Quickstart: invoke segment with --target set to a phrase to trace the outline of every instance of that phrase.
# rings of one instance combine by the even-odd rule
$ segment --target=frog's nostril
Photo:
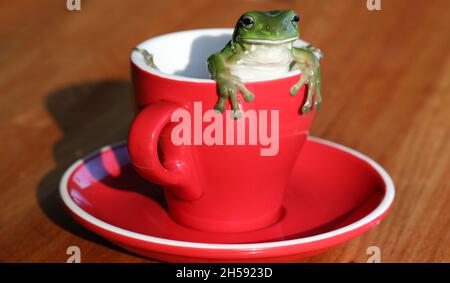
[[[265,28],[268,32],[271,28],[269,24],[268,23],[265,27]]]

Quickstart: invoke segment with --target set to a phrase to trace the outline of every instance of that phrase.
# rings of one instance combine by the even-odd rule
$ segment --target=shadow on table
[[[37,199],[42,210],[52,221],[65,230],[90,241],[127,253],[126,251],[112,244],[106,240],[84,228],[73,220],[65,211],[60,201],[58,189],[60,180],[65,170],[75,161],[100,147],[126,139],[128,129],[134,115],[131,94],[131,82],[118,80],[116,81],[105,81],[93,82],[70,86],[55,91],[49,94],[45,101],[45,106],[57,123],[63,134],[62,138],[53,145],[53,155],[55,163],[55,168],[49,172],[41,179],[37,191]]]

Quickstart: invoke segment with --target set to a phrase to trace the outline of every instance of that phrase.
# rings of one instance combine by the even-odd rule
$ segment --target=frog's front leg
[[[233,112],[231,116],[235,119],[239,119],[242,114],[240,110],[238,99],[238,91],[240,91],[245,101],[248,102],[252,101],[254,99],[254,95],[249,91],[237,76],[231,74],[227,66],[225,56],[221,53],[217,53],[212,55],[208,58],[208,68],[211,74],[212,78],[216,81],[218,86],[219,98],[214,108],[221,113],[225,110],[226,102],[229,98]]]
[[[315,109],[319,109],[322,102],[321,91],[321,74],[319,61],[312,51],[308,49],[294,47],[293,52],[294,60],[291,69],[301,69],[301,77],[299,81],[291,88],[291,93],[294,97],[299,90],[304,84],[308,84],[308,91],[306,100],[302,107],[302,114],[306,114],[310,112],[313,106],[313,97],[315,92],[316,98],[314,104]]]

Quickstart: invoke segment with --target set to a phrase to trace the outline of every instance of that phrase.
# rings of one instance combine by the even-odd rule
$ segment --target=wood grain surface
[[[124,139],[133,116],[129,75],[129,51],[138,43],[152,36],[180,30],[211,27],[231,27],[243,11],[293,8],[302,14],[302,38],[321,48],[327,54],[322,63],[324,79],[324,105],[314,123],[312,134],[356,149],[378,161],[393,177],[398,193],[392,212],[379,226],[365,234],[325,253],[303,260],[307,262],[365,262],[369,257],[366,252],[369,246],[380,247],[382,262],[450,262],[450,0],[413,1],[409,0],[382,0],[382,11],[367,11],[366,0],[246,1],[231,0],[155,1],[81,1],[82,11],[67,11],[65,0],[17,1],[0,1],[0,262],[66,262],[66,248],[73,245],[80,247],[82,262],[146,262],[150,260],[126,252],[80,226],[67,215],[59,202],[58,183],[63,172],[73,161],[101,146]]]

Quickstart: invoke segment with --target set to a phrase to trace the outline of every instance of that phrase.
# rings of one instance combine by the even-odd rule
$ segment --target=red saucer
[[[72,217],[87,228],[130,251],[152,258],[165,261],[290,261],[315,254],[360,235],[376,225],[386,216],[393,202],[395,191],[391,178],[376,162],[353,150],[331,142],[315,138],[309,138],[298,161],[285,198],[283,216],[278,223],[263,229],[246,233],[228,234],[209,233],[190,229],[173,221],[166,212],[162,190],[156,185],[148,183],[138,176],[131,167],[125,143],[106,147],[88,157],[73,164],[65,173],[60,185],[60,192],[64,205]]]

